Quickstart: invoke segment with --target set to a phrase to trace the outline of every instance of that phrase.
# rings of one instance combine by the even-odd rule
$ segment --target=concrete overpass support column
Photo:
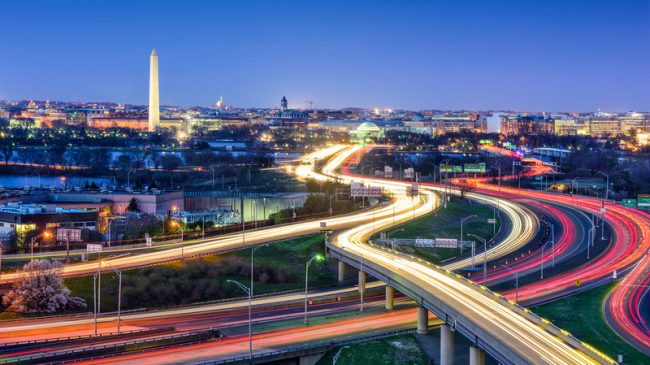
[[[477,347],[473,346],[470,346],[469,353],[469,364],[472,365],[484,365],[485,363],[485,352],[481,349]]]
[[[366,287],[366,273],[362,271],[359,271],[358,276],[358,289],[360,293],[365,293]]]
[[[341,282],[345,280],[346,268],[346,263],[340,260],[338,262],[338,281]]]
[[[427,334],[428,332],[428,311],[425,307],[421,306],[418,307],[417,333],[420,334]]]
[[[385,309],[388,310],[393,310],[394,308],[394,289],[386,284],[385,291]]]
[[[451,329],[449,325],[443,324],[441,327],[441,333],[440,352],[441,356],[440,365],[454,365],[454,333]]]

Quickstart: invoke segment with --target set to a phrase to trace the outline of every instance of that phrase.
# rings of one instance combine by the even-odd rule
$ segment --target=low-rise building
[[[500,120],[501,126],[501,133],[505,135],[536,134],[550,134],[554,132],[554,124],[552,120],[542,116],[526,116],[518,115],[516,116],[501,116]]]
[[[22,233],[34,230],[41,230],[53,228],[74,228],[81,229],[96,230],[98,217],[97,210],[68,209],[49,204],[24,204],[20,202],[12,202],[0,206],[0,234],[7,235],[15,232]]]

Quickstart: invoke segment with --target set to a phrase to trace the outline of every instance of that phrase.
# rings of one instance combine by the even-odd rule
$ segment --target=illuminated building
[[[367,142],[374,140],[380,139],[384,137],[384,131],[380,128],[373,122],[364,122],[356,129],[349,131],[350,138],[352,141]]]
[[[22,204],[19,202],[12,202],[0,206],[0,233],[6,235],[14,232],[23,233],[34,229],[38,230],[59,227],[89,229],[90,230],[96,230],[98,215],[97,211],[77,209],[65,209],[51,205],[41,204]]]
[[[596,118],[588,120],[589,126],[589,135],[593,137],[609,137],[616,136],[621,134],[621,124],[620,120],[613,118]]]
[[[554,133],[559,136],[585,136],[589,134],[589,122],[583,119],[571,118],[565,118],[559,117],[553,119],[554,127]]]
[[[519,115],[515,116],[500,116],[501,133],[505,135],[536,134],[550,134],[554,132],[554,125],[553,121],[541,116],[524,116]]]

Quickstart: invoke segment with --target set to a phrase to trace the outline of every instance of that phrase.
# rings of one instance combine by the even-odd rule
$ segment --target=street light
[[[248,295],[248,319],[249,341],[249,360],[252,365],[253,359],[252,336],[252,321],[251,298],[251,289],[235,280],[227,280],[227,283],[235,284],[237,286]]]
[[[606,177],[606,193],[604,201],[607,201],[609,197],[609,175],[604,173],[600,171],[596,171],[596,173],[600,174]]]
[[[500,191],[501,183],[501,167],[495,163],[493,166],[497,168],[499,173],[498,188],[499,192]]]
[[[515,301],[518,305],[518,286],[519,288],[518,280],[518,272],[511,269],[507,266],[503,264],[501,264],[502,267],[515,274],[515,286],[516,292],[515,297]]]
[[[171,223],[171,225],[180,228],[181,232],[181,254],[183,260],[184,258],[184,238],[183,240],[184,233],[184,229],[182,225],[177,221],[176,220],[172,220]]]
[[[30,261],[33,262],[34,258],[34,247],[35,241],[42,237],[48,238],[53,236],[52,235],[49,231],[44,231],[44,232],[38,235],[31,238],[30,255]]]
[[[254,247],[251,248],[251,267],[250,280],[250,284],[251,296],[253,295],[254,287],[254,254],[260,249],[264,247],[269,245],[269,243],[267,243],[262,245]]]
[[[487,276],[487,265],[486,267],[487,259],[487,240],[479,236],[472,234],[467,234],[467,236],[471,236],[477,239],[483,243],[484,247],[484,253],[483,272],[483,281],[485,281]]]
[[[476,217],[478,216],[476,215],[472,215],[462,218],[461,217],[461,222],[460,239],[459,241],[460,251],[461,256],[463,253],[463,244],[462,246],[463,230],[464,222],[469,219]]]
[[[345,347],[341,347],[335,355],[334,354],[332,365],[336,365],[336,363],[338,360],[340,356],[342,351],[349,348],[349,346],[343,346]]]
[[[117,334],[120,335],[121,333],[121,303],[122,281],[122,274],[121,270],[115,268],[109,261],[105,261],[113,271],[114,273],[118,275],[118,297],[117,318]]]
[[[387,239],[390,239],[390,234],[392,233],[396,233],[400,231],[405,231],[405,229],[401,228],[399,229],[398,229],[391,231],[387,233]],[[395,250],[395,246],[394,241],[393,239],[392,245],[392,249]]]
[[[315,260],[319,262],[323,260],[325,258],[320,254],[316,254],[308,260],[306,264],[305,279],[305,283],[304,306],[304,324],[308,326],[308,296],[307,298],[308,292],[308,272],[310,266],[314,260]]]
[[[543,245],[542,244],[541,251],[541,266],[540,279],[543,279],[544,277],[544,249],[546,245],[548,245],[549,242],[548,242]]]
[[[552,253],[552,267],[555,267],[555,231],[554,226],[551,221],[544,220],[544,222],[550,226],[551,230],[551,235]]]
[[[215,171],[213,167],[212,166],[208,166],[208,168],[212,170],[212,190],[216,189],[215,188]]]

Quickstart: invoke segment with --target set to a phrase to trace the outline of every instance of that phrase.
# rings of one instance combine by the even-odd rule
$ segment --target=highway
[[[338,233],[331,242],[331,248],[339,253],[360,261],[362,256],[366,264],[378,270],[383,270],[388,278],[392,278],[403,285],[408,284],[411,291],[419,291],[422,298],[432,296],[443,300],[455,315],[454,322],[460,325],[466,320],[465,326],[474,325],[483,333],[497,340],[506,349],[499,349],[503,354],[509,352],[512,363],[545,363],[549,364],[612,363],[611,359],[599,356],[596,352],[596,359],[590,358],[582,352],[567,344],[567,341],[576,344],[576,340],[567,335],[563,337],[526,318],[525,312],[517,307],[505,305],[499,297],[473,284],[432,266],[411,258],[361,243],[376,231],[427,213],[440,204],[437,193],[424,188],[419,196],[407,197],[404,192],[410,184],[365,179],[367,183],[377,184],[392,192],[396,199],[394,205],[380,208],[366,215],[372,215],[371,219],[357,221],[354,228]],[[352,154],[359,151],[352,147],[345,153],[339,153],[323,171],[331,173],[335,170],[330,166],[338,166]],[[306,176],[319,178],[308,167],[298,169],[306,172]],[[494,251],[491,257],[500,257],[512,250],[502,253]],[[346,179],[344,175],[336,175],[336,179]],[[518,242],[512,247],[522,247]],[[186,251],[196,246],[187,246]],[[96,262],[91,270],[96,270]],[[430,308],[435,312],[437,308]]]
[[[406,257],[398,253],[366,244],[367,239],[379,229],[384,229],[427,213],[440,204],[436,195],[427,190],[422,190],[417,208],[399,214],[393,218],[383,218],[345,230],[334,235],[328,244],[331,250],[357,267],[363,265],[374,276],[378,276],[404,293],[415,298],[441,318],[445,318],[459,330],[482,339],[482,347],[503,363],[551,364],[615,363],[612,359],[593,351],[568,335],[562,337],[535,323],[518,307],[505,305],[500,297],[456,275],[418,259]],[[391,190],[404,189],[404,184],[365,178],[363,182]],[[341,153],[331,161],[333,166],[340,166],[353,154],[359,152],[360,147],[352,147],[345,153]],[[334,174],[334,169],[328,164],[323,173]],[[351,176],[350,181],[360,181],[361,177]],[[338,175],[334,178],[345,179],[345,175]],[[581,349],[575,349],[576,343]]]
[[[643,352],[650,356],[650,328],[648,324],[648,304],[650,276],[650,215],[637,209],[623,207],[617,203],[584,196],[560,194],[500,187],[500,191],[514,196],[534,198],[538,200],[558,203],[577,208],[597,216],[605,209],[604,218],[612,230],[611,246],[607,251],[585,265],[547,280],[520,288],[520,295],[539,301],[548,298],[557,297],[612,282],[615,272],[621,280],[611,293],[603,307],[605,318],[610,325],[620,336]],[[488,179],[476,179],[473,183],[483,192],[496,194],[496,187],[485,183]],[[539,162],[531,171],[539,173],[547,170]],[[508,154],[513,152],[493,147],[490,152]],[[512,179],[514,176],[504,176],[503,179]],[[507,296],[512,297],[513,293],[508,291]],[[583,284],[576,286],[578,280]]]

